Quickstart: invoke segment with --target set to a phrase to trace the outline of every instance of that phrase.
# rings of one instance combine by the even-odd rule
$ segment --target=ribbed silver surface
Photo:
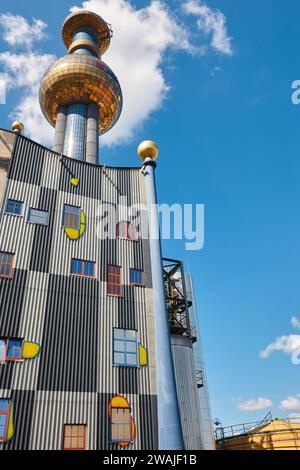
[[[131,449],[154,449],[157,445],[156,370],[154,320],[149,243],[145,241],[133,242],[125,240],[99,240],[96,235],[98,206],[102,201],[119,205],[122,197],[127,196],[129,205],[145,201],[144,182],[139,168],[128,169],[106,168],[69,159],[47,150],[19,135],[8,182],[7,197],[24,202],[24,216],[20,218],[5,214],[0,225],[0,250],[15,253],[14,279],[0,281],[0,336],[13,336],[40,343],[42,351],[36,359],[16,364],[0,364],[0,398],[5,395],[15,400],[16,417],[14,439],[4,448],[23,449],[62,449],[63,423],[88,424],[88,449],[114,448],[109,442],[108,401],[116,394],[125,395],[131,406],[137,429],[136,439]],[[136,329],[139,341],[149,349],[149,368],[121,368],[112,366],[112,331],[114,327]],[[79,205],[85,212],[87,223],[86,233],[77,242],[68,239],[61,224],[64,204]],[[106,269],[108,263],[122,266],[123,286],[123,298],[114,298],[106,295]],[[70,271],[72,257],[96,262],[97,279],[71,278]],[[49,226],[37,226],[27,222],[29,207],[49,211]],[[142,288],[129,285],[129,268],[145,270],[146,287]],[[76,175],[80,182],[78,189],[71,186],[70,179]],[[124,208],[119,216],[122,221],[128,210]]]

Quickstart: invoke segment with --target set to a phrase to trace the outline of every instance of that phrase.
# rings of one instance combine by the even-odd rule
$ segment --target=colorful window
[[[18,339],[4,338],[0,338],[0,360],[17,361],[22,360],[23,342],[22,340]]]
[[[66,228],[78,230],[80,229],[80,223],[81,209],[77,207],[68,205],[64,205],[63,222],[63,226]]]
[[[41,225],[48,225],[48,213],[47,211],[43,211],[31,208],[29,210],[28,221],[31,223]]]
[[[90,261],[85,261],[77,259],[73,259],[72,261],[71,274],[86,277],[95,277],[95,263]]]
[[[10,400],[4,400],[0,399],[0,442],[2,442],[6,440],[7,433],[9,420],[10,410]]]
[[[64,444],[63,446],[64,450],[86,450],[86,434],[87,426],[85,425],[65,425],[64,428]]]
[[[114,328],[113,333],[113,361],[114,365],[123,366],[136,367],[138,366],[137,341],[137,335],[136,331],[132,330],[127,330]]]
[[[144,286],[144,272],[140,270],[134,269],[130,269],[130,284],[138,286]]]
[[[8,199],[5,212],[12,215],[22,216],[23,212],[23,202],[18,201],[14,200]]]
[[[107,273],[107,293],[108,295],[121,296],[122,294],[121,272],[121,268],[117,266],[109,265],[108,264]]]
[[[128,442],[129,444],[132,440],[132,424],[131,413],[130,409],[118,408],[111,408],[111,438],[112,442],[123,443]]]
[[[11,278],[12,276],[14,255],[12,254],[7,253],[3,252],[0,252],[0,277],[2,277]]]
[[[121,238],[129,240],[137,241],[138,240],[138,236],[137,229],[135,225],[129,222],[125,221],[122,221],[117,224],[117,238]]]

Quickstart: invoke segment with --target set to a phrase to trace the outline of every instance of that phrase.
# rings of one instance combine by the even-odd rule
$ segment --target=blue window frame
[[[73,259],[72,261],[71,270],[71,274],[86,277],[95,277],[95,262],[81,260],[77,259]]]
[[[29,209],[28,220],[29,222],[34,224],[43,225],[48,225],[48,212],[31,208]]]
[[[130,269],[130,284],[138,286],[144,286],[144,272],[140,270],[134,269]]]
[[[8,199],[6,205],[5,213],[18,216],[22,216],[23,214],[23,202],[18,201],[10,199]]]
[[[0,338],[0,361],[6,359],[6,352],[7,340],[4,338]]]
[[[122,366],[137,367],[138,365],[138,357],[137,350],[138,352],[137,336],[137,332],[133,330],[127,330],[114,328],[113,333],[113,361],[114,365]]]
[[[64,208],[63,217],[63,226],[66,228],[78,230],[80,229],[80,225],[81,209],[78,207],[65,204]]]
[[[0,400],[0,442],[2,442],[6,440],[8,425],[9,420],[10,404],[10,400]]]

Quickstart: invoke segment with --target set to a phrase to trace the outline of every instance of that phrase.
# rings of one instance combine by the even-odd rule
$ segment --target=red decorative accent
[[[1,254],[0,252],[0,278],[12,278],[13,269],[13,265],[14,255],[9,253],[6,253],[2,252]],[[1,274],[1,273],[4,269],[5,272],[7,267],[9,267],[9,273],[7,274]]]

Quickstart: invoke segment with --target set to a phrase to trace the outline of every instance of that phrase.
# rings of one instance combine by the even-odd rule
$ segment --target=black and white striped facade
[[[49,150],[19,134],[1,131],[0,137],[10,143],[12,152],[6,169],[7,181],[0,179],[2,199],[0,227],[0,251],[15,254],[13,279],[0,279],[0,337],[22,338],[41,344],[40,354],[33,360],[0,364],[0,398],[14,400],[14,437],[0,446],[5,449],[62,450],[64,424],[87,424],[87,450],[118,449],[118,445],[110,443],[108,404],[114,395],[122,395],[129,401],[136,428],[135,440],[127,449],[158,449],[158,439],[156,369],[154,313],[149,241],[142,239],[135,241],[118,239],[101,241],[96,235],[99,220],[96,215],[100,202],[118,205],[126,196],[128,206],[147,203],[144,178],[140,168],[117,168],[99,166],[67,158]],[[148,351],[148,367],[113,367],[113,328],[137,330],[137,339]],[[63,209],[65,204],[82,207],[86,217],[86,232],[77,241],[67,237],[62,224]],[[106,272],[108,264],[122,267],[123,296],[119,298],[107,295]],[[96,275],[94,279],[70,276],[72,258],[94,261],[96,265]],[[28,222],[29,207],[50,212],[48,226],[35,225]],[[7,214],[4,210],[7,199],[22,201],[24,205],[23,218]],[[140,288],[129,284],[129,268],[143,270],[146,285]],[[79,186],[75,187],[69,182],[73,176],[79,179]],[[126,220],[126,208],[120,218]],[[0,154],[0,177],[3,164]]]

